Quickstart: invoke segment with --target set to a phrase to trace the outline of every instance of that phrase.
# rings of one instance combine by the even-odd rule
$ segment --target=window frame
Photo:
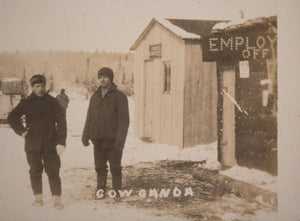
[[[164,94],[170,94],[171,90],[171,72],[172,74],[171,69],[172,71],[171,65],[171,61],[164,61],[163,64],[163,90],[162,90]]]

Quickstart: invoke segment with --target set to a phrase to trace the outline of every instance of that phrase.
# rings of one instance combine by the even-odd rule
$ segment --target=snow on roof
[[[212,30],[223,30],[229,27],[239,25],[245,23],[246,20],[244,19],[235,19],[237,20],[233,20],[228,22],[224,22],[218,23],[214,26]]]
[[[1,81],[6,82],[21,81],[20,80],[19,78],[12,78],[14,77],[10,78],[6,77],[8,78],[1,78],[0,77]]]
[[[226,28],[230,22],[222,22],[215,24],[212,29],[212,31],[218,30],[222,30]]]
[[[230,30],[242,27],[252,26],[253,25],[265,23],[277,21],[277,17],[275,16],[272,16],[268,17],[263,17],[247,19],[243,19],[239,18],[240,19],[233,20],[229,22],[224,22],[218,23],[214,26],[212,30],[215,32],[219,30]]]
[[[183,39],[199,39],[202,38],[198,35],[188,32],[173,24],[169,21],[165,19],[154,18],[159,22],[159,23],[171,31],[179,37]]]
[[[212,29],[215,24],[222,22],[228,22],[228,20],[197,20],[185,19],[181,19],[167,18],[166,20],[170,21],[172,24],[179,27],[187,32],[189,32],[200,36],[201,37],[211,34]]]
[[[153,18],[138,38],[131,47],[130,50],[135,50],[140,43],[149,32],[156,23],[158,23],[168,30],[175,34],[177,36],[182,39],[198,39],[202,38],[200,36],[186,31],[175,25],[174,25],[169,21],[165,19],[157,18]]]

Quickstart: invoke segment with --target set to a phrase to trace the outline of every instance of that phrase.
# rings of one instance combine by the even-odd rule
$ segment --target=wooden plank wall
[[[183,145],[183,112],[184,78],[184,41],[175,36],[174,34],[164,28],[160,24],[156,24],[150,31],[142,42],[135,51],[135,123],[135,129],[137,137],[143,137],[145,129],[148,125],[144,125],[144,115],[145,87],[148,87],[145,83],[145,60],[149,59],[149,45],[158,44],[162,44],[162,58],[154,58],[152,62],[155,71],[153,74],[153,88],[152,92],[153,96],[153,106],[149,112],[150,115],[153,119],[153,137],[156,143],[160,143],[180,146],[181,148]],[[166,61],[171,61],[171,90],[170,94],[163,94],[163,79],[164,75],[163,62]]]
[[[140,47],[135,50],[134,69],[134,91],[135,109],[134,113],[135,113],[134,119],[135,135],[138,137],[143,137],[144,131],[143,123],[144,113],[144,103],[145,91],[142,89],[146,86],[144,86],[144,73],[143,75],[144,67],[144,62],[143,51],[141,47]]]
[[[185,46],[185,71],[186,75],[185,84],[184,111],[184,147],[191,147],[200,144],[206,144],[211,143],[217,140],[217,83],[216,62],[202,62],[202,51],[199,43],[191,42]]]

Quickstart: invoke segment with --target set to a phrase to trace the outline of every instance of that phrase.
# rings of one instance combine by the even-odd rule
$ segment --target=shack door
[[[251,167],[267,171],[273,174],[277,174],[277,125],[276,108],[274,108],[277,99],[276,90],[277,78],[268,73],[266,61],[251,61],[249,64],[250,73],[248,77],[242,77],[242,79],[238,73],[236,81],[236,97],[237,103],[247,112],[236,111],[236,147],[237,163],[242,166]]]
[[[154,65],[154,61],[155,60],[151,59],[149,60],[145,60],[144,65],[144,74],[145,74],[144,78],[145,82],[144,81],[145,89],[144,87],[145,92],[144,105],[144,137],[148,138],[152,138],[153,136],[153,109],[154,89],[154,73],[155,69]]]

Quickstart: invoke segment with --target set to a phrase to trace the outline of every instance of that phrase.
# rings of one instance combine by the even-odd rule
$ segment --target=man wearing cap
[[[111,174],[112,174],[112,187],[115,193],[116,199],[119,199],[119,190],[121,189],[122,179],[122,172],[121,159],[129,125],[129,114],[127,97],[121,92],[117,88],[116,84],[113,83],[114,74],[111,68],[103,67],[98,72],[98,79],[100,86],[91,97],[88,109],[85,125],[82,136],[82,142],[84,146],[89,146],[89,140],[91,140],[94,146],[94,155],[95,169],[97,173],[97,183],[96,198],[101,198],[105,196],[107,173],[107,162],[109,162]]]
[[[63,109],[66,114],[66,110],[68,107],[69,101],[69,97],[66,95],[65,90],[66,89],[61,89],[61,93],[58,95],[56,97],[57,100]]]
[[[60,156],[65,149],[66,143],[66,137],[67,133],[66,128],[66,117],[60,105],[55,98],[46,93],[45,92],[46,78],[42,75],[34,75],[30,80],[32,91],[31,95],[21,101],[10,113],[8,117],[8,120],[12,129],[19,135],[25,138],[25,150],[27,159],[30,169],[29,171],[31,184],[35,199],[33,203],[34,206],[43,206],[42,176],[43,168],[45,168],[45,172],[47,173],[51,192],[54,199],[54,203],[53,206],[58,209],[62,209],[63,205],[61,201],[61,180],[59,175],[60,165]],[[24,114],[26,119],[25,128],[23,125],[20,120],[20,119]]]

